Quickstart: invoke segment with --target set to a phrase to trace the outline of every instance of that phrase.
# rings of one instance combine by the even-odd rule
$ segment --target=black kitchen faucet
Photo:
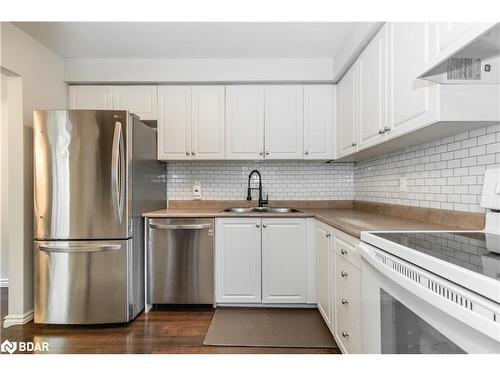
[[[259,190],[258,207],[262,207],[263,205],[268,204],[268,193],[265,200],[262,197],[262,180],[260,172],[257,170],[252,170],[249,175],[248,180],[247,200],[252,200],[251,190]],[[250,186],[251,182],[251,177],[255,172],[258,176],[259,180],[259,184],[258,188],[253,188]]]

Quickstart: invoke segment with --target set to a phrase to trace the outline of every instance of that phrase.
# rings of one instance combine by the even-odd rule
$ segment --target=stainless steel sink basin
[[[285,207],[233,207],[222,210],[222,212],[239,213],[287,213],[300,212],[300,211],[293,208]]]

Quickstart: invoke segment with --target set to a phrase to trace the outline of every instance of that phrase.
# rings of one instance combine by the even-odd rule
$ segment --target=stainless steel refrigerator
[[[165,207],[165,166],[156,160],[156,130],[141,122],[138,117],[126,111],[56,110],[54,111],[34,111],[34,259],[35,323],[74,324],[88,324],[128,322],[144,309],[144,227],[141,215],[144,211]]]

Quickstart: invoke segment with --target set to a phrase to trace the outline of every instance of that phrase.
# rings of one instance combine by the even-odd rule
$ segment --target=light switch
[[[197,184],[198,185],[193,185],[192,188],[193,200],[201,200],[201,185]]]

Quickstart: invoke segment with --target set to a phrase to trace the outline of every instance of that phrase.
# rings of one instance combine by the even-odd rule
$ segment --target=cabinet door
[[[69,86],[69,97],[70,95],[69,105],[70,109],[102,110],[113,110],[112,101],[112,93],[113,91],[112,86]]]
[[[139,116],[141,120],[157,120],[158,116],[157,109],[157,86],[113,86],[113,110],[127,110]]]
[[[355,64],[344,76],[337,86],[338,104],[337,108],[338,114],[338,120],[337,124],[338,130],[338,156],[340,157],[348,155],[356,151],[356,135],[357,117],[356,112],[358,108],[357,101],[357,90],[356,86],[357,78],[357,64]]]
[[[265,86],[265,157],[268,159],[303,159],[303,85],[275,85],[275,86]]]
[[[255,218],[229,218],[216,220],[216,294],[218,303],[261,303],[261,219]]]
[[[419,22],[421,23],[392,23],[388,24],[389,34],[389,57],[388,68],[389,94],[389,125],[391,129],[387,136],[397,136],[417,129],[437,120],[438,116],[437,93],[438,86],[430,82],[417,78],[419,70],[429,58],[430,50],[429,23]]]
[[[306,235],[305,237],[306,226],[305,219],[262,219],[262,303],[305,303],[307,287],[306,274],[307,267],[306,260]]]
[[[225,155],[224,148],[225,128],[224,105],[224,86],[192,86],[192,146],[195,159],[224,159]]]
[[[334,133],[334,119],[333,115],[334,99],[334,87],[331,85],[304,85],[304,159],[327,159],[333,157]]]
[[[317,305],[320,312],[329,328],[333,329],[333,319],[334,314],[332,312],[333,305],[332,294],[333,294],[331,258],[332,253],[331,248],[331,232],[326,225],[317,222],[315,233],[315,240],[317,263]]]
[[[387,26],[384,26],[366,48],[357,61],[358,67],[358,131],[358,148],[362,149],[385,141],[384,127],[388,125],[386,121],[387,113],[387,57],[386,53],[387,37]]]
[[[439,54],[447,49],[455,43],[459,43],[462,47],[475,37],[479,36],[481,34],[474,33],[474,29],[483,30],[485,29],[481,28],[481,23],[475,22],[439,22],[434,25],[436,34],[435,42],[436,48],[436,52]],[[491,24],[487,23],[483,23],[486,27]]]
[[[159,103],[158,110],[158,159],[163,160],[168,160],[191,159],[191,151],[193,151],[191,147],[191,87],[187,86],[163,86],[158,88],[158,99]]]
[[[244,86],[226,86],[226,158],[235,160],[250,159],[255,160],[263,158],[264,124],[264,86],[242,85]]]

